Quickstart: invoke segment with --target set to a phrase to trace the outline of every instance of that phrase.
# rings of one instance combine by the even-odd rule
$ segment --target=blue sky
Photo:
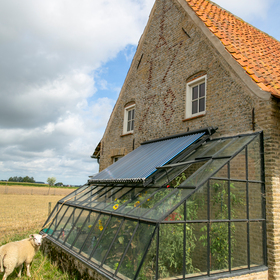
[[[28,0],[21,2],[5,0],[0,2],[0,151],[0,179],[7,179],[12,176],[32,176],[38,181],[46,181],[48,177],[53,176],[60,182],[67,184],[84,184],[89,176],[98,172],[98,163],[89,157],[102,137],[104,130],[127,73],[141,35],[147,22],[154,0],[86,0],[82,1],[72,0],[50,0],[46,1]],[[216,0],[214,2],[279,40],[280,13],[280,0]]]

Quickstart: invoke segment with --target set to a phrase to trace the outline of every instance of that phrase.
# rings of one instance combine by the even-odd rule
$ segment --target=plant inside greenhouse
[[[208,277],[215,275],[254,269],[265,265],[265,211],[262,132],[258,133],[221,138],[211,140],[211,133],[199,132],[161,139],[144,143],[138,148],[89,180],[85,185],[59,201],[46,223],[43,230],[49,234],[48,239],[89,266],[111,279],[186,279],[196,277]]]

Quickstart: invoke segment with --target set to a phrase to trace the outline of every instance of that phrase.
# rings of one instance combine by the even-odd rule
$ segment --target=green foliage
[[[11,182],[24,182],[35,183],[35,181],[33,177],[25,176],[26,177],[21,177],[13,176],[15,177],[10,177],[8,181]]]
[[[50,186],[54,186],[55,182],[56,182],[56,178],[54,177],[48,177],[47,181],[49,185]]]
[[[213,270],[218,270],[223,269],[228,267],[229,248],[228,235],[229,235],[227,222],[222,222],[218,223],[210,223],[210,241],[211,263]],[[212,202],[211,207],[211,211],[214,212],[214,216],[215,220],[224,220],[229,218],[228,195],[228,186],[227,182],[219,182],[211,185],[211,190],[213,190],[211,197]],[[234,193],[235,187],[232,182],[230,185],[230,195],[231,211],[230,215],[232,220],[235,216],[235,207],[232,206],[244,205],[241,195]],[[235,234],[235,226],[232,221],[230,230],[231,244],[231,252],[232,254],[236,243]],[[203,246],[207,247],[207,226],[203,226],[201,230],[204,234],[200,237],[200,241],[202,241]],[[233,258],[230,259],[233,261]]]

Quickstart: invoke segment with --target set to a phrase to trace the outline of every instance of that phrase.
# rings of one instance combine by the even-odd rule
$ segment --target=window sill
[[[133,135],[133,132],[129,132],[131,133],[128,133],[120,135],[120,137],[128,136],[129,135]]]
[[[191,120],[202,117],[206,115],[206,113],[204,113],[193,117],[187,118],[182,120],[183,122]]]

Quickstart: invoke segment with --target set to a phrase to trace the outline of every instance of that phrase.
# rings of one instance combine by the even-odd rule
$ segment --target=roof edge
[[[206,136],[207,135],[211,135],[215,133],[218,128],[219,127],[214,127],[210,126],[210,127],[203,128],[186,132],[169,136],[146,141],[141,143],[141,145],[149,144],[152,143],[167,140],[171,139],[185,136],[193,134],[202,133],[204,132]]]
[[[253,94],[264,100],[270,100],[272,93],[269,91],[265,91],[260,88],[252,79],[246,72],[242,67],[232,56],[226,49],[218,37],[215,36],[204,23],[197,15],[194,10],[190,7],[186,0],[174,0],[183,7],[186,12],[194,22],[201,30],[219,52],[225,60],[232,68],[235,72],[245,84],[252,94]],[[214,4],[219,7],[221,6]],[[220,8],[224,10],[226,9]]]

